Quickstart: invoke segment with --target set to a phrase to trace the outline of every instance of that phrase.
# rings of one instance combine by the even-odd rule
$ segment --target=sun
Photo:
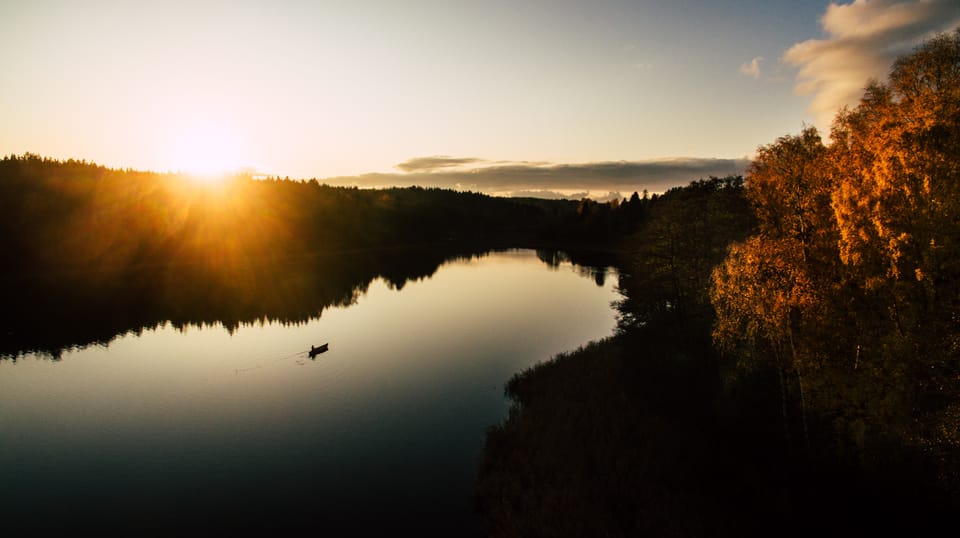
[[[207,124],[197,124],[182,132],[177,138],[174,168],[179,171],[195,177],[203,181],[213,182],[239,169],[241,157],[239,153],[236,137],[229,130],[217,125]]]

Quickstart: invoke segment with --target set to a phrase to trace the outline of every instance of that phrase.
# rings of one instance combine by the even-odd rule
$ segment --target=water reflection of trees
[[[59,161],[30,154],[0,158],[0,251],[6,255],[0,269],[0,301],[5,328],[0,335],[0,357],[15,357],[30,351],[57,357],[67,348],[108,342],[119,334],[169,323],[176,328],[220,323],[231,331],[243,324],[259,322],[302,323],[320,315],[325,307],[352,304],[378,276],[398,290],[411,281],[431,275],[444,260],[479,253],[492,246],[589,245],[612,241],[640,215],[644,200],[604,208],[592,202],[497,198],[475,193],[417,188],[367,190],[327,186],[311,181],[235,176],[218,185],[199,185],[186,176],[110,169],[82,161]],[[544,251],[541,258],[552,266],[572,260],[570,256]],[[604,283],[606,272],[584,271],[585,275]]]
[[[558,268],[565,263],[573,264],[574,269],[580,276],[594,280],[597,286],[602,288],[606,283],[606,279],[612,266],[616,264],[610,253],[603,250],[584,250],[564,251],[549,249],[541,249],[536,251],[537,258],[550,267],[554,269]]]
[[[474,252],[441,252],[420,249],[402,254],[389,251],[367,252],[335,256],[316,255],[285,259],[274,263],[248,264],[244,267],[214,268],[201,265],[174,265],[142,269],[121,279],[90,279],[88,274],[78,273],[22,277],[3,293],[9,299],[4,313],[6,332],[0,351],[0,355],[14,358],[30,351],[56,358],[68,349],[106,343],[119,335],[154,328],[165,323],[179,329],[195,326],[223,325],[230,332],[245,324],[263,323],[300,324],[319,317],[326,308],[351,305],[364,294],[373,280],[381,276],[392,287],[401,288],[409,281],[429,277],[445,262],[456,258],[473,256]]]
[[[213,267],[201,264],[170,265],[142,268],[121,278],[94,278],[83,272],[50,273],[9,279],[2,291],[7,303],[2,315],[5,329],[0,346],[0,357],[14,360],[30,352],[58,360],[65,351],[95,345],[105,345],[121,334],[142,332],[166,324],[178,329],[220,325],[232,332],[245,325],[268,323],[295,325],[318,319],[326,308],[349,306],[366,293],[371,283],[380,277],[392,288],[399,290],[409,283],[429,278],[444,264],[455,260],[483,257],[490,252],[484,249],[412,248],[376,249],[336,255],[316,254],[236,267]],[[548,263],[586,263],[593,258],[550,251],[538,251],[538,257]],[[579,274],[603,282],[609,266],[597,258],[596,266],[574,265]]]

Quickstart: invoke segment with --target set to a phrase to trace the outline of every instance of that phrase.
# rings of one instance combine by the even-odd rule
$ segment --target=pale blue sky
[[[34,152],[59,158],[80,157],[110,165],[162,170],[195,166],[208,154],[213,166],[251,165],[282,176],[313,177],[396,171],[395,165],[413,158],[440,155],[515,162],[581,163],[676,158],[748,158],[758,146],[816,121],[809,96],[794,93],[799,65],[787,65],[780,59],[794,44],[825,36],[820,24],[828,1],[744,0],[443,1],[419,0],[160,2],[5,0],[0,11],[0,154]],[[759,73],[746,69],[759,56]]]

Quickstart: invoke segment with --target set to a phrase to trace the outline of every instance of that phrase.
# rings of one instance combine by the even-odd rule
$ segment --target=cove
[[[458,258],[408,278],[373,277],[338,301],[302,308],[306,315],[193,321],[153,319],[109,337],[74,335],[77,345],[61,345],[55,354],[21,350],[14,360],[0,360],[0,517],[13,529],[185,535],[234,530],[345,535],[396,534],[479,536],[471,498],[476,462],[486,428],[504,419],[508,406],[502,385],[513,374],[554,355],[611,334],[616,326],[617,274],[613,269],[577,266],[557,255],[516,249]],[[304,351],[329,341],[329,350],[311,359]]]

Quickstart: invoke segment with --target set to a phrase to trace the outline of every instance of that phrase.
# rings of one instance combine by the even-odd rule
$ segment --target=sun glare
[[[209,182],[215,182],[230,173],[237,171],[240,167],[240,157],[235,138],[231,132],[221,127],[212,125],[197,125],[182,133],[177,140],[177,145],[175,169],[193,176],[202,181]]]

